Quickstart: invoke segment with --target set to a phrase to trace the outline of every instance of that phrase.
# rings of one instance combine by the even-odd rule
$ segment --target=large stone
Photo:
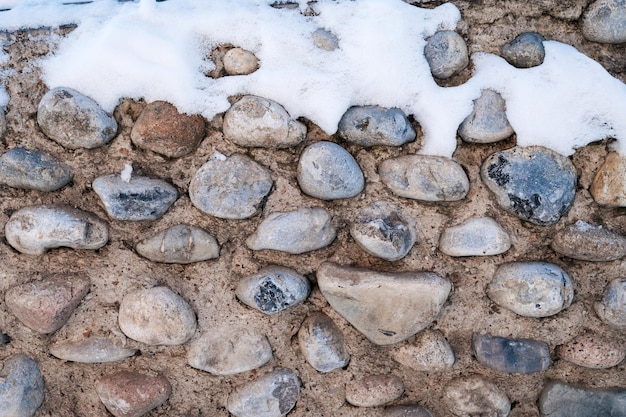
[[[252,52],[239,47],[235,47],[228,50],[223,57],[223,63],[225,72],[229,75],[247,75],[256,71],[259,67],[259,60]]]
[[[601,43],[618,44],[626,42],[626,1],[622,0],[597,0],[589,6],[582,19],[582,32],[584,37],[588,40]]]
[[[539,410],[542,417],[577,417],[604,416],[609,417],[626,416],[626,389],[620,387],[602,388],[591,388],[573,384],[569,384],[558,381],[549,381],[542,390],[538,402]]]
[[[461,417],[476,416],[505,417],[509,415],[511,409],[511,405],[509,400],[505,393],[498,389],[495,384],[476,375],[467,377],[454,379],[446,388],[444,399],[453,415]]]
[[[315,369],[320,372],[329,372],[335,369],[344,367],[349,363],[350,356],[347,352],[345,347],[343,334],[338,326],[329,317],[322,313],[311,313],[303,323],[298,333],[298,338],[300,349],[308,363]]]
[[[230,413],[238,417],[281,417],[287,414],[295,405],[300,393],[300,381],[294,372],[289,369],[279,368],[265,374],[260,377],[237,388],[229,395],[227,407]]]
[[[310,285],[308,279],[289,268],[278,266],[270,266],[262,269],[257,273],[240,280],[237,286],[236,291],[237,298],[245,304],[266,314],[274,314],[299,303],[305,300],[310,291]]]
[[[586,332],[575,337],[575,338],[556,348],[556,352],[559,357],[567,361],[583,367],[598,369],[606,369],[617,365],[623,361],[626,356],[626,350],[623,344],[619,341],[614,339],[610,339],[590,332]]]
[[[153,409],[164,403],[172,393],[172,388],[166,377],[162,375],[147,374],[138,372],[125,370],[102,377],[95,383],[95,389],[100,399],[110,413],[117,417],[140,417],[146,414]]]
[[[551,248],[560,254],[574,259],[599,262],[604,261],[611,261],[623,258],[626,254],[626,237],[605,229],[601,226],[593,226],[580,220],[555,233],[552,239]]]
[[[489,89],[481,90],[481,95],[478,99],[474,100],[474,106],[472,112],[464,120],[459,127],[458,133],[464,141],[471,143],[493,143],[509,137],[515,132],[510,124],[506,115],[506,103],[499,93]]]
[[[400,397],[404,392],[404,385],[401,379],[394,375],[366,375],[362,377],[358,377],[347,383],[346,388],[346,401],[349,403],[358,407],[377,407],[388,403]]]
[[[549,346],[545,342],[529,339],[510,338],[494,336],[483,334],[474,334],[473,339],[473,351],[476,358],[481,364],[499,372],[514,373],[531,373],[543,371],[549,367],[551,363]]]
[[[386,108],[378,106],[356,106],[348,109],[341,119],[338,126],[338,132],[341,137],[350,142],[365,147],[381,145],[390,146],[400,146],[406,143],[414,141],[416,137],[416,133],[403,111],[397,108]]]
[[[3,363],[3,367],[0,371],[0,408],[3,417],[33,417],[44,400],[44,382],[39,365],[36,361],[23,354],[16,354],[7,358]]]
[[[545,57],[545,51],[543,43],[544,37],[537,33],[530,32],[526,32],[519,35],[512,41],[506,44],[502,49],[501,55],[510,64],[518,68],[531,68],[542,64]]]
[[[609,283],[606,288],[602,299],[594,304],[594,309],[602,321],[616,328],[626,330],[626,278],[616,278]]]
[[[426,45],[424,50],[424,54],[429,65],[433,76],[442,79],[446,79],[456,74],[466,67],[469,63],[468,49],[463,38],[455,32],[446,30],[437,32],[426,40]]]
[[[51,155],[40,151],[31,151],[21,147],[16,147],[3,154],[0,158],[0,182],[14,188],[30,189],[47,192],[58,190],[66,185],[71,181],[73,174],[70,167]]]
[[[372,342],[379,345],[388,345],[403,341],[430,325],[438,315],[451,290],[451,281],[429,272],[383,273],[360,268],[343,267],[326,261],[317,270],[317,280],[320,290],[332,307]]]
[[[215,238],[202,229],[197,227],[180,224],[162,231],[151,237],[141,241],[136,245],[136,249],[139,254],[155,262],[182,264],[186,264],[203,261],[219,257],[219,245]]]
[[[507,232],[493,219],[489,217],[473,217],[456,226],[450,227],[444,230],[440,237],[439,248],[442,252],[450,256],[460,257],[463,256],[485,256],[501,254],[507,251],[511,246],[511,239]]]
[[[620,156],[617,152],[610,152],[607,156],[605,161],[598,171],[589,189],[589,191],[596,202],[601,205],[611,207],[626,207],[626,157]]]
[[[61,360],[84,363],[105,363],[123,360],[136,354],[137,349],[131,349],[118,346],[107,337],[90,337],[83,340],[77,341],[68,341],[56,343],[49,348],[49,353]]]
[[[394,348],[391,352],[393,359],[399,363],[416,371],[423,372],[440,372],[450,370],[455,362],[455,356],[449,344],[441,332],[433,330],[422,330],[416,337],[415,342],[404,344]]]

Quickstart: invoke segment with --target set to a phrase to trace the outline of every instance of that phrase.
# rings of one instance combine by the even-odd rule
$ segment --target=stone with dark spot
[[[574,259],[598,262],[611,261],[623,258],[626,254],[626,237],[606,229],[601,226],[595,226],[580,220],[555,233],[553,237],[551,247],[554,251],[560,254]]]
[[[295,405],[300,394],[300,380],[292,370],[283,368],[279,368],[269,372],[254,380],[246,383],[238,387],[229,395],[227,405],[228,411],[237,417],[281,417],[287,414]]]
[[[582,33],[585,38],[593,42],[616,44],[626,43],[626,0],[597,0],[589,6],[582,19]]]
[[[378,106],[356,106],[348,109],[341,119],[338,126],[338,132],[341,137],[350,142],[362,146],[367,147],[380,145],[391,146],[400,146],[406,143],[414,141],[416,137],[416,133],[403,111],[397,108],[386,108]]]
[[[617,365],[623,361],[626,356],[626,350],[623,343],[616,339],[604,337],[600,335],[589,332],[585,332],[575,337],[575,338],[556,348],[557,355],[562,359],[580,366],[595,369],[606,369]]]
[[[573,384],[569,384],[559,381],[549,381],[544,387],[540,394],[537,404],[542,417],[589,417],[593,416],[602,417],[611,417],[626,416],[626,389],[621,387],[599,388],[594,388]]]
[[[31,358],[23,354],[15,354],[5,359],[0,374],[0,410],[2,417],[33,417],[43,402],[44,398],[44,382],[38,362]]]
[[[1,329],[0,332],[0,346],[2,346],[9,343],[11,339],[10,338],[7,334],[3,333]]]
[[[100,399],[110,413],[117,417],[141,417],[165,402],[172,393],[172,388],[165,375],[124,370],[102,377],[95,382],[95,389]]]
[[[493,383],[477,375],[472,375],[467,377],[457,378],[451,381],[445,389],[444,399],[451,413],[456,416],[463,417],[474,416],[507,417],[511,409],[511,404],[506,394],[502,391]]]
[[[543,45],[544,37],[537,33],[530,32],[526,32],[519,35],[512,41],[505,45],[502,49],[501,55],[510,64],[518,68],[531,68],[542,64],[545,57],[545,50]]]
[[[329,372],[335,369],[344,367],[348,364],[350,357],[346,350],[342,331],[327,315],[317,312],[308,316],[303,323],[298,333],[298,339],[300,348],[307,362],[315,369],[320,372]]]
[[[546,369],[550,366],[550,351],[549,346],[545,343],[540,341],[529,339],[522,339],[493,336],[485,334],[474,334],[473,339],[473,347],[474,355],[481,364],[499,372],[514,373],[530,373],[539,372]]]
[[[236,291],[237,298],[243,303],[264,313],[271,315],[304,301],[310,292],[310,285],[308,279],[291,269],[279,266],[270,266],[262,269],[257,273],[241,280],[238,285]]]
[[[32,189],[47,192],[58,190],[69,183],[73,176],[71,168],[53,156],[38,150],[32,151],[26,149],[22,147],[16,147],[3,154],[0,158],[0,182],[14,188]]]
[[[626,330],[626,278],[616,278],[609,283],[606,288],[602,299],[594,304],[595,311],[602,321],[611,326],[616,328]]]
[[[510,124],[506,115],[506,105],[504,100],[498,92],[489,89],[481,90],[481,96],[474,101],[472,112],[464,120],[459,127],[458,132],[463,140],[470,143],[493,143],[510,137],[514,132]]]
[[[354,379],[346,384],[346,401],[349,403],[358,407],[377,407],[388,403],[400,397],[404,392],[404,385],[401,379],[394,375],[366,375]]]

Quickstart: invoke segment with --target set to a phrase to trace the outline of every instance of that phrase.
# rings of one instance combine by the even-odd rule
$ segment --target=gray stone
[[[540,395],[538,402],[539,410],[542,417],[585,417],[596,416],[617,417],[626,415],[626,389],[621,387],[601,388],[593,388],[556,381],[549,381],[544,387]]]
[[[424,53],[431,70],[432,75],[441,79],[446,79],[456,74],[466,67],[469,63],[468,50],[464,40],[460,35],[453,31],[440,31],[427,39]]]
[[[391,261],[399,260],[405,256],[413,246],[416,240],[415,221],[406,215],[395,205],[387,201],[378,201],[362,209],[350,227],[350,234],[364,250],[374,256]]]
[[[247,95],[233,104],[224,116],[223,129],[224,137],[237,145],[247,147],[284,148],[295,146],[304,140],[306,136],[306,126],[292,118],[281,105],[271,100],[260,97]]]
[[[249,237],[246,241],[247,246],[253,250],[259,250],[268,249],[281,251],[293,254],[299,254],[322,248],[329,245],[336,238],[336,228],[332,225],[330,213],[325,208],[301,208],[295,211],[283,212],[272,212],[261,223],[254,234]]]
[[[4,138],[5,135],[7,130],[7,123],[6,119],[5,110],[4,108],[0,108],[0,138]]]
[[[585,332],[575,337],[575,338],[556,348],[557,355],[562,359],[580,366],[595,369],[603,369],[610,368],[617,365],[623,361],[626,356],[626,350],[623,344],[618,340],[611,338],[611,339],[589,332]]]
[[[237,297],[241,302],[266,314],[274,314],[299,303],[305,300],[309,294],[310,290],[310,285],[308,279],[289,268],[278,266],[269,266],[262,269],[258,272],[239,281],[236,290]]]
[[[189,194],[193,205],[204,213],[220,218],[231,219],[243,219],[248,218],[258,213],[272,187],[273,182],[269,171],[245,155],[235,154],[229,157],[216,153],[198,170],[191,181],[189,188]]]
[[[253,328],[244,328],[224,325],[217,328],[213,328],[200,337],[191,342],[187,354],[187,363],[194,368],[208,372],[215,375],[231,375],[249,371],[261,367],[272,358],[272,349],[266,335]]]
[[[442,201],[457,201],[463,199],[468,193],[470,186],[469,179],[461,166],[453,160],[445,157],[425,155],[406,155],[396,158],[388,159],[382,162],[379,169],[381,179],[393,192],[399,196],[418,200],[435,202]]]
[[[350,381],[346,385],[346,401],[351,404],[358,407],[377,407],[388,403],[400,397],[404,392],[404,385],[401,379],[394,375],[368,375],[356,378]]]
[[[328,30],[321,28],[317,28],[312,34],[313,41],[315,46],[321,49],[328,51],[333,51],[339,47],[339,40],[335,34]]]
[[[450,281],[431,272],[414,272],[392,273],[378,272],[360,268],[343,267],[326,261],[318,268],[317,275],[318,286],[330,305],[341,315],[372,342],[378,345],[388,345],[403,341],[430,325],[438,315],[451,290]]]
[[[123,333],[130,338],[149,345],[179,345],[185,343],[194,335],[196,328],[196,316],[188,302],[168,288],[160,286],[137,291],[126,295],[120,303],[118,318],[119,326]]]
[[[21,147],[16,147],[3,154],[0,158],[0,182],[14,188],[32,189],[47,192],[58,190],[69,183],[73,176],[71,168],[56,158],[48,154],[41,151],[31,151]]]
[[[481,91],[481,95],[478,99],[474,100],[472,112],[465,119],[459,127],[458,133],[464,141],[471,143],[493,143],[510,137],[514,131],[508,120],[506,113],[506,103],[500,94],[492,90],[486,89]]]
[[[416,371],[423,372],[440,372],[450,370],[455,362],[455,357],[449,344],[441,332],[433,330],[422,330],[416,337],[414,342],[395,347],[391,352],[393,359],[399,363]]]
[[[626,42],[626,1],[622,0],[597,0],[589,6],[582,19],[582,32],[584,37],[588,40],[601,43],[618,44]]]
[[[440,238],[439,249],[444,253],[450,256],[460,257],[465,256],[485,256],[501,254],[507,251],[511,246],[511,240],[509,234],[493,219],[489,217],[473,217],[456,226],[450,227],[444,230]]]
[[[621,329],[626,329],[626,278],[616,278],[607,285],[602,300],[595,303],[594,306],[595,311],[602,321],[611,326]]]
[[[229,395],[227,405],[228,411],[237,417],[280,417],[286,415],[295,405],[300,394],[300,380],[292,370],[283,368],[279,368],[261,376],[255,380],[238,387]]]
[[[215,238],[202,229],[197,227],[180,224],[162,231],[151,237],[140,242],[136,245],[136,249],[139,254],[155,262],[186,264],[217,258],[220,250],[219,245]]]
[[[363,174],[356,160],[342,147],[332,142],[320,141],[307,147],[302,153],[298,162],[297,177],[299,185],[303,192],[311,196],[324,200],[330,200],[354,197],[362,191],[365,183]]]
[[[25,355],[21,354],[16,354],[7,358],[3,363],[3,367],[0,371],[0,409],[3,417],[32,417],[43,402],[44,398],[44,382],[39,365],[36,361]]]
[[[580,220],[575,223],[557,232],[553,237],[551,247],[554,251],[560,254],[574,259],[599,262],[606,261],[611,261],[623,258],[626,254],[626,237],[610,231],[600,226],[593,226]]]
[[[573,204],[577,184],[576,170],[569,158],[563,156],[549,149],[538,146],[518,147],[494,153],[485,160],[481,169],[481,175],[484,182],[494,194],[498,203],[501,207],[522,219],[540,225],[549,225],[557,223],[562,215],[566,213]]]
[[[252,52],[241,48],[236,47],[229,50],[224,54],[223,61],[224,69],[228,75],[247,75],[256,71],[259,67],[259,60]]]
[[[512,41],[507,44],[502,48],[501,55],[508,63],[518,68],[531,68],[542,64],[545,57],[545,50],[543,45],[544,37],[537,33],[530,32],[526,32],[519,35]]]
[[[549,367],[551,363],[549,346],[544,342],[530,339],[510,338],[495,336],[484,334],[473,334],[473,351],[476,358],[481,364],[492,369],[500,372],[513,373],[531,373],[543,371]]]
[[[573,285],[567,273],[555,265],[543,262],[512,262],[502,264],[497,268],[492,281],[489,285],[487,291],[488,296],[497,304],[525,317],[547,317],[553,315],[570,306],[574,295]]]
[[[139,221],[146,220],[155,220],[163,216],[178,197],[178,192],[174,186],[162,180],[139,176],[134,176],[127,182],[117,173],[96,178],[91,186],[101,199],[108,214],[112,219],[121,220]]]
[[[100,399],[110,413],[117,417],[141,417],[160,405],[166,402],[172,393],[172,388],[169,382],[165,376],[158,374],[146,374],[138,372],[124,370],[116,373],[105,376],[96,381],[95,389]]]
[[[77,341],[68,341],[56,343],[49,348],[49,353],[58,358],[67,361],[83,363],[104,363],[120,361],[136,354],[137,349],[130,349],[117,346],[113,341],[106,337],[90,337],[83,340]]]
[[[98,249],[104,246],[108,240],[108,224],[93,214],[64,205],[42,205],[25,207],[13,213],[5,226],[5,235],[8,242],[12,247],[21,252],[32,255],[42,255],[49,249],[61,247],[69,247],[75,249]]]
[[[416,133],[403,111],[397,108],[386,108],[378,106],[356,106],[348,109],[341,119],[338,126],[338,132],[341,137],[350,142],[365,147],[381,145],[388,146],[400,146],[416,139]]]
[[[454,379],[446,388],[444,399],[447,404],[450,411],[453,415],[461,417],[476,416],[505,417],[509,415],[511,408],[510,401],[504,392],[500,391],[496,385],[476,375],[467,377]]]
[[[0,332],[0,347],[9,343],[11,339],[10,338],[7,334],[3,333],[1,329]]]
[[[311,313],[303,323],[298,333],[298,339],[300,348],[307,362],[315,369],[320,372],[329,372],[335,369],[344,367],[348,364],[350,357],[345,348],[343,333],[340,329],[329,317],[322,313]]]
[[[400,405],[400,406],[387,407],[383,413],[382,417],[433,417],[430,411],[424,407],[417,405]]]
[[[109,142],[117,133],[117,124],[114,118],[103,110],[94,100],[72,89],[63,87],[53,89],[44,95],[38,106],[37,121],[44,134],[65,147],[71,149],[85,148],[90,149],[101,146]]]

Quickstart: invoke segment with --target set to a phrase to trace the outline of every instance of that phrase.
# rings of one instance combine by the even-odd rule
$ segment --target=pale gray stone
[[[530,32],[526,32],[519,35],[512,41],[505,45],[502,49],[501,55],[510,64],[518,68],[531,68],[542,64],[545,57],[545,51],[543,43],[544,37],[537,33]]]
[[[626,389],[621,387],[599,388],[594,388],[573,384],[569,384],[558,381],[549,381],[544,387],[540,395],[538,402],[539,410],[542,417],[579,417],[602,416],[611,417],[626,416]]]
[[[434,417],[431,413],[427,408],[417,405],[401,405],[399,406],[394,406],[386,408],[383,413],[383,417]]]
[[[281,417],[287,414],[295,405],[300,394],[300,380],[292,370],[283,368],[279,368],[269,372],[254,380],[238,387],[229,395],[227,405],[228,411],[237,417]]]
[[[496,385],[491,382],[477,375],[473,375],[468,377],[455,379],[446,387],[444,399],[447,404],[450,411],[453,415],[461,417],[476,416],[505,417],[509,415],[511,409],[511,405],[509,400],[505,393],[498,389]]]
[[[331,51],[336,50],[339,46],[339,40],[335,34],[328,30],[322,28],[318,28],[312,33],[313,41],[316,47],[327,51]]]
[[[58,190],[66,185],[71,181],[73,174],[70,167],[51,155],[40,151],[31,151],[21,147],[16,147],[3,154],[0,158],[0,182],[14,188],[30,189],[47,192]]]
[[[450,227],[444,230],[440,238],[439,249],[444,253],[450,256],[460,257],[465,256],[485,256],[501,254],[507,251],[511,246],[511,240],[508,234],[493,218],[487,217],[473,217],[456,226]]]
[[[236,290],[237,297],[241,302],[266,314],[274,314],[299,303],[305,300],[309,294],[310,290],[310,285],[308,279],[289,268],[278,266],[269,266],[262,269],[258,272],[239,281]]]
[[[611,326],[620,329],[626,329],[626,278],[616,278],[609,283],[606,288],[602,299],[594,304],[595,311],[602,321]]]
[[[250,51],[237,47],[228,50],[224,55],[223,60],[224,69],[228,75],[247,75],[256,71],[259,67],[259,61],[255,54]]]
[[[473,334],[473,351],[476,358],[481,364],[499,372],[514,373],[521,373],[525,374],[543,371],[549,367],[551,363],[549,346],[545,342],[529,339],[511,338],[495,336],[484,334]]]
[[[4,360],[3,367],[0,371],[0,408],[3,417],[33,417],[43,402],[44,398],[44,382],[39,365],[36,361],[23,354],[15,354]]]
[[[136,354],[137,349],[130,349],[117,346],[113,341],[106,337],[91,337],[78,341],[70,341],[58,342],[49,347],[50,354],[62,360],[83,363],[104,363],[120,361]]]
[[[606,369],[616,366],[622,362],[626,356],[626,349],[623,343],[619,340],[615,338],[609,338],[590,332],[584,332],[562,345],[556,347],[556,352],[559,357],[567,361],[583,367],[595,369]]]
[[[443,372],[451,369],[455,361],[455,356],[449,344],[441,332],[427,329],[418,333],[414,342],[400,345],[394,348],[391,352],[393,359],[399,363],[416,371],[423,372]]]
[[[141,241],[136,245],[136,249],[139,254],[155,262],[186,264],[203,261],[219,257],[219,245],[215,238],[205,231],[197,227],[180,224],[162,231],[151,237]]]
[[[329,372],[335,369],[342,368],[348,364],[350,357],[346,350],[342,331],[327,315],[317,312],[308,316],[303,323],[298,333],[298,339],[300,348],[307,362],[315,369],[320,372]]]
[[[601,43],[618,44],[626,42],[626,0],[597,0],[589,6],[582,19],[582,32],[584,37],[588,40]]]
[[[416,133],[403,111],[397,108],[388,108],[377,106],[355,106],[348,109],[341,119],[338,126],[338,132],[340,136],[349,142],[356,144],[360,146],[368,147],[381,145],[386,146],[400,146],[416,139]]]
[[[404,392],[404,385],[401,379],[394,375],[366,375],[364,376],[355,378],[346,384],[346,401],[351,404],[358,407],[377,407],[388,403],[400,397]]]
[[[626,237],[606,229],[601,226],[594,226],[580,220],[555,233],[553,237],[551,247],[554,251],[560,254],[574,259],[599,262],[617,260],[626,256]]]
[[[117,417],[139,417],[143,416],[155,408],[166,402],[172,393],[172,388],[166,377],[160,374],[146,373],[125,370],[104,376],[96,381],[95,389],[100,399],[110,413]]]
[[[464,40],[460,35],[453,31],[440,31],[427,39],[424,51],[425,56],[434,77],[442,79],[449,78],[464,69],[469,63],[468,49]]]
[[[514,131],[508,120],[506,113],[506,104],[501,95],[497,92],[489,89],[481,90],[481,95],[478,99],[474,100],[472,113],[466,117],[459,127],[458,133],[464,141],[471,143],[493,143],[510,137]]]

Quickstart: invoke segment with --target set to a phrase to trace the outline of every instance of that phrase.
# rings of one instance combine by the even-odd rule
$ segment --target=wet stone
[[[617,365],[623,361],[626,356],[626,350],[623,344],[616,340],[608,338],[588,332],[577,336],[566,343],[557,347],[556,352],[560,358],[580,366],[595,369],[606,369]]]
[[[594,304],[595,311],[602,321],[611,326],[621,329],[626,329],[626,278],[617,278],[610,282],[606,288],[602,299]]]
[[[461,417],[476,416],[505,417],[508,416],[511,409],[511,405],[509,400],[505,393],[498,389],[496,385],[476,375],[463,378],[454,379],[446,388],[444,398],[450,411],[453,415]]]
[[[474,106],[472,112],[464,120],[459,127],[458,133],[465,142],[474,143],[493,143],[509,137],[515,132],[510,124],[506,115],[506,104],[500,93],[487,89],[481,91],[481,95],[478,99],[474,100]]]
[[[452,159],[437,156],[423,155],[408,155],[386,160],[381,163],[379,173],[383,182],[394,193],[402,197],[431,202],[446,201],[455,201],[463,199],[468,193],[470,185],[469,180],[462,167]]]
[[[404,385],[401,379],[394,375],[367,375],[355,379],[347,383],[346,388],[346,401],[351,404],[358,407],[377,407],[388,403],[400,397],[404,392]]]
[[[214,217],[229,219],[243,219],[248,218],[258,213],[272,187],[273,182],[271,176],[270,171],[245,155],[237,154],[227,157],[216,152],[197,172],[191,181],[189,188],[189,194],[193,205],[201,211]]]
[[[621,156],[614,151],[608,154],[604,163],[599,169],[589,190],[595,202],[601,205],[611,207],[626,207],[626,157]]]
[[[30,189],[47,192],[58,190],[66,185],[72,180],[73,174],[70,167],[51,155],[40,151],[31,151],[21,147],[16,147],[3,154],[0,158],[0,182],[14,188]]]
[[[238,47],[236,47],[229,50],[224,54],[223,61],[224,69],[228,75],[247,75],[256,71],[259,67],[259,60],[252,52]]]
[[[508,63],[518,68],[531,68],[542,64],[545,57],[545,50],[543,45],[544,37],[537,33],[527,32],[519,35],[512,41],[505,45],[502,49],[501,55]]]
[[[333,142],[319,141],[307,147],[302,153],[298,162],[297,179],[300,187],[305,194],[324,200],[330,200],[354,197],[362,191],[365,183],[363,174],[357,162],[348,151]]]
[[[309,294],[310,290],[310,285],[308,279],[291,269],[279,266],[270,266],[262,269],[257,273],[241,280],[237,286],[236,293],[238,299],[245,304],[262,312],[268,314],[274,314],[299,303],[305,300]]]
[[[560,254],[574,259],[599,262],[606,261],[611,261],[623,258],[626,254],[626,237],[610,231],[600,226],[594,226],[580,220],[575,223],[556,233],[553,237],[551,247],[554,251]]]
[[[556,381],[549,381],[545,386],[540,395],[538,402],[539,410],[542,417],[578,417],[601,416],[626,416],[626,389],[620,387],[600,388],[593,388]]]
[[[338,126],[338,132],[340,136],[349,142],[366,147],[382,145],[387,146],[400,146],[416,139],[416,133],[403,111],[397,108],[386,108],[378,106],[356,106],[348,109],[341,119]]]
[[[483,365],[499,372],[514,373],[530,373],[539,372],[548,368],[551,364],[549,346],[545,343],[537,340],[500,337],[483,334],[474,334],[473,339],[473,348],[474,354],[478,361]]]
[[[142,256],[154,262],[181,264],[186,264],[203,261],[219,257],[219,245],[215,238],[202,229],[188,225],[180,224],[162,231],[151,237],[140,242],[136,246],[137,252]]]
[[[34,281],[14,287],[8,290],[5,295],[6,306],[23,324],[36,332],[46,334],[52,333],[59,329],[68,321],[74,310],[90,290],[90,280],[86,277],[76,275],[64,274],[50,277],[41,281]]]
[[[69,247],[75,249],[98,249],[104,246],[108,240],[108,224],[93,214],[64,205],[42,205],[25,207],[13,213],[5,226],[6,239],[11,246],[20,252],[32,255],[42,255],[49,249],[61,247]]]
[[[97,381],[95,385],[95,389],[100,399],[110,413],[117,417],[140,417],[146,414],[153,409],[165,403],[172,393],[172,387],[165,376],[158,374],[148,374],[132,371],[121,371],[116,373],[104,376]]]
[[[430,67],[432,75],[437,78],[444,79],[449,78],[464,69],[469,63],[468,50],[464,40],[460,35],[453,31],[440,31],[427,39],[424,51],[426,59]]]
[[[423,372],[441,372],[451,369],[455,361],[455,357],[449,344],[441,332],[433,330],[423,330],[416,336],[416,340],[412,343],[404,344],[394,348],[391,352],[393,359],[399,363],[416,371]]]
[[[524,220],[540,225],[549,225],[557,223],[562,215],[566,213],[573,204],[577,180],[575,168],[568,158],[546,148],[538,146],[518,147],[494,153],[486,159],[481,168],[481,176],[486,185],[494,194],[499,205],[504,209]]]
[[[511,246],[511,239],[507,232],[493,219],[489,217],[475,217],[467,220],[461,224],[445,229],[440,237],[439,250],[445,254],[456,257],[469,256],[485,256],[501,254],[507,251]]]
[[[120,361],[136,354],[137,349],[130,349],[119,347],[107,337],[90,337],[83,340],[77,341],[68,341],[56,343],[49,348],[49,353],[61,360],[84,363],[104,363]]]
[[[0,371],[0,409],[3,417],[32,417],[43,402],[44,398],[44,382],[39,365],[36,361],[23,354],[15,354],[4,360],[3,367]]]
[[[495,272],[494,277],[487,290],[488,297],[499,305],[508,309],[522,316],[539,318],[553,315],[570,306],[574,293],[573,286],[568,274],[556,265],[542,262],[511,262],[500,265]]]
[[[321,28],[317,28],[312,34],[313,41],[315,46],[323,50],[329,51],[333,51],[339,47],[339,40],[335,34],[328,30]]]
[[[386,408],[381,417],[434,417],[431,413],[427,408],[417,405],[401,405],[399,406],[394,406]]]
[[[295,405],[300,393],[300,380],[291,369],[279,368],[261,376],[255,380],[238,387],[229,395],[227,407],[230,413],[238,417],[280,417],[286,415]]]
[[[588,40],[601,43],[618,44],[626,42],[626,3],[622,0],[597,0],[589,6],[583,17],[582,24],[582,32],[584,37]]]
[[[320,372],[329,372],[335,369],[344,367],[348,364],[350,357],[345,348],[344,339],[343,334],[340,329],[329,317],[322,313],[312,313],[303,323],[298,333],[298,339],[300,348],[307,362],[315,369]]]
[[[70,88],[54,88],[44,95],[38,106],[37,119],[39,126],[45,135],[67,148],[72,149],[84,148],[91,149],[101,146],[109,142],[115,135],[117,131],[117,124],[114,118],[106,112],[92,99]]]

